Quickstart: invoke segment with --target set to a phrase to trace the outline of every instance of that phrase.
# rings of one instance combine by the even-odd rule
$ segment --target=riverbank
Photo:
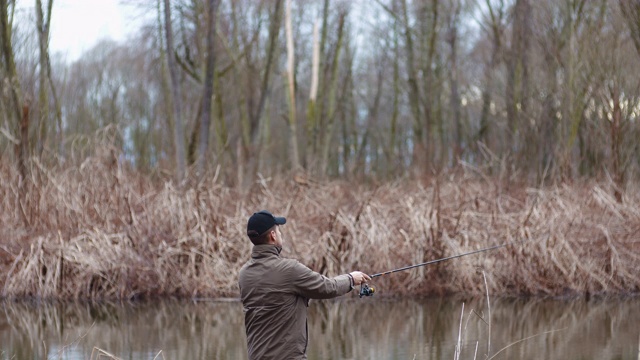
[[[634,185],[622,193],[622,202],[616,202],[611,183],[591,181],[534,188],[467,173],[423,180],[402,180],[381,184],[356,184],[343,181],[319,182],[282,179],[260,179],[249,189],[226,188],[212,179],[185,188],[130,171],[106,161],[92,159],[75,168],[54,170],[33,164],[30,177],[20,188],[16,169],[6,164],[0,165],[0,258],[2,298],[102,299],[128,299],[163,296],[196,297],[237,297],[237,272],[249,256],[251,245],[245,234],[246,219],[253,212],[264,208],[286,217],[284,256],[295,258],[315,270],[330,276],[357,269],[371,274],[509,242],[518,242],[500,249],[378,278],[375,284],[379,293],[391,296],[422,296],[458,293],[480,295],[488,291],[493,295],[581,295],[639,293],[640,279],[636,266],[640,261],[640,194]]]

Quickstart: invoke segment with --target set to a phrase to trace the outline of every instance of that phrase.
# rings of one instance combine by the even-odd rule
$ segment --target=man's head
[[[247,234],[251,241],[255,245],[266,244],[272,242],[281,245],[281,235],[279,230],[277,227],[286,223],[286,218],[282,217],[276,217],[268,211],[263,210],[253,214],[248,220],[247,229]]]

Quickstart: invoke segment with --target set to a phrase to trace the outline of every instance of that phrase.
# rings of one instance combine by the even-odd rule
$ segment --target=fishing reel
[[[375,288],[372,286],[367,285],[369,284],[363,283],[361,286],[360,290],[359,295],[360,298],[364,296],[373,296],[375,292]]]

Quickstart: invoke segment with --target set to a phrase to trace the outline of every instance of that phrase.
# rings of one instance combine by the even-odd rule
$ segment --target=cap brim
[[[286,224],[286,218],[284,217],[275,217],[274,215],[275,223],[278,225],[282,225]]]

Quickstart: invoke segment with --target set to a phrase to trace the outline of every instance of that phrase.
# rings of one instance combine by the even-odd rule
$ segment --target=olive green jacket
[[[262,359],[306,359],[306,350],[308,341],[307,310],[309,299],[327,299],[343,295],[351,290],[351,281],[348,275],[340,275],[333,278],[328,278],[311,270],[297,261],[280,257],[281,248],[274,245],[255,245],[250,259],[239,272],[239,287],[244,310],[249,360]]]

